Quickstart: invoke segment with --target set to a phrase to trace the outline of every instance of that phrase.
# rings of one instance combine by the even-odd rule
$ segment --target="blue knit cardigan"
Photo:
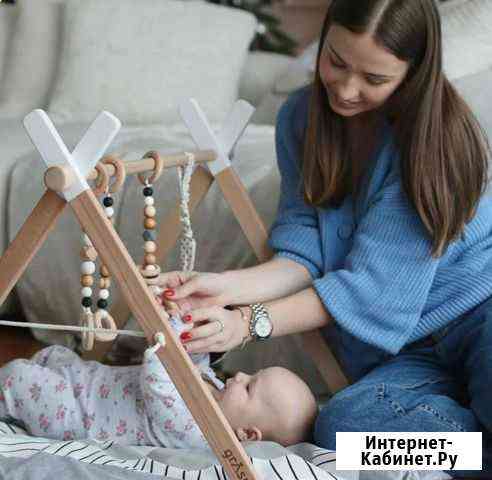
[[[339,208],[314,208],[303,201],[300,165],[302,158],[302,141],[307,123],[309,89],[302,89],[291,95],[280,111],[277,119],[276,142],[278,165],[281,176],[281,191],[278,212],[270,233],[270,245],[278,256],[289,258],[305,266],[312,276],[313,286],[324,306],[341,328],[363,341],[395,355],[407,344],[427,336],[468,312],[488,298],[492,292],[492,199],[488,196],[483,196],[475,216],[467,226],[461,238],[451,244],[444,255],[436,260],[431,255],[431,239],[403,190],[400,172],[400,160],[394,144],[391,128],[388,124],[382,131],[380,145],[372,160],[363,189],[356,201],[350,195]]]

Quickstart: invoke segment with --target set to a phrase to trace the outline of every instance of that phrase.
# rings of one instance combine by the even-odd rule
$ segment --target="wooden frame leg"
[[[197,370],[167,321],[167,314],[160,307],[151,293],[120,238],[106,217],[102,208],[91,191],[86,190],[70,203],[81,225],[91,239],[105,264],[118,283],[125,300],[151,342],[156,332],[163,332],[166,338],[166,347],[158,350],[157,354],[206,438],[230,477],[242,480],[258,478],[249,459],[223,414],[217,405],[211,393],[201,379]]]
[[[47,189],[19,231],[14,239],[0,259],[0,305],[2,305],[29,264],[32,259],[43,244],[51,230],[54,228],[66,205],[66,201],[58,196],[55,192],[48,190]]]

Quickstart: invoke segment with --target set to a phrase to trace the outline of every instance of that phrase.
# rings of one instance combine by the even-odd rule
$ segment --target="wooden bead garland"
[[[101,261],[99,271],[100,275],[100,279],[97,304],[97,310],[95,314],[94,321],[96,328],[105,328],[109,333],[96,333],[95,338],[99,341],[111,341],[115,339],[117,335],[114,332],[117,328],[113,319],[108,310],[110,294],[109,287],[111,283],[110,273],[106,266]],[[102,201],[106,216],[111,223],[114,223],[114,201],[110,192],[108,188]]]
[[[144,242],[144,257],[141,271],[145,278],[148,279],[158,276],[160,273],[160,268],[157,264],[157,258],[155,254],[157,250],[157,245],[155,241],[156,237],[155,232],[157,225],[155,217],[157,213],[155,205],[153,184],[161,175],[163,168],[163,161],[157,152],[151,151],[146,154],[144,158],[154,158],[154,170],[150,178],[146,178],[140,173],[138,177],[143,186],[142,192],[144,197],[144,206],[143,210],[144,216],[143,227],[144,225],[144,231],[142,235]]]

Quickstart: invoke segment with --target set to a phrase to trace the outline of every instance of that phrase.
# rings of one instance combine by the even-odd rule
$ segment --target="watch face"
[[[259,338],[266,338],[271,334],[272,328],[272,327],[271,323],[268,318],[264,317],[260,317],[256,322],[255,327],[255,331]]]

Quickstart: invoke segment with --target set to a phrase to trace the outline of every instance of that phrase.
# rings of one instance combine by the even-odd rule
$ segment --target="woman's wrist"
[[[240,349],[243,349],[247,343],[249,343],[252,339],[250,329],[250,325],[252,312],[250,307],[242,306],[236,306],[234,309],[239,312],[240,316],[240,326],[239,330],[241,333],[241,343],[239,346]]]
[[[238,303],[237,298],[237,294],[240,290],[241,283],[240,280],[238,282],[237,275],[238,271],[234,270],[228,270],[219,274],[221,278],[221,283],[225,286],[221,295],[223,302],[227,305],[234,305]]]

